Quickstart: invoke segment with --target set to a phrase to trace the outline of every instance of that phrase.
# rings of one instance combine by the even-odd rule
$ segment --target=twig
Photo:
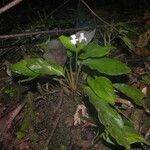
[[[81,1],[90,11],[90,12],[102,22],[108,26],[112,27],[114,30],[118,32],[118,30],[113,26],[104,20],[94,12],[84,0],[81,0]]]
[[[61,34],[73,33],[79,31],[84,30],[88,30],[92,28],[86,27],[83,28],[72,28],[68,29],[54,30],[42,31],[34,32],[22,33],[16,34],[4,35],[0,35],[0,39],[4,39],[15,38],[22,37],[33,36],[41,34],[50,34],[50,36],[55,36]]]
[[[53,136],[56,129],[61,116],[62,115],[59,115],[56,120],[52,131],[51,132],[51,133],[48,139],[47,138],[46,147],[48,147],[48,146],[51,141]],[[52,119],[54,117],[61,106],[63,101],[63,90],[61,90],[60,93],[60,100],[58,105],[54,112]]]
[[[60,100],[56,108],[53,113],[53,117],[52,117],[53,119],[56,115],[56,114],[60,108],[62,104],[63,100],[63,88],[60,92]]]
[[[131,108],[133,107],[132,103],[129,101],[125,99],[121,98],[117,96],[116,99],[118,103],[124,104]]]
[[[60,5],[50,13],[47,17],[51,16],[53,14],[62,7],[70,1],[71,0],[66,0],[65,2]]]
[[[13,1],[0,8],[0,14],[4,13],[5,12],[9,9],[13,7],[23,1],[24,0],[13,0]]]
[[[46,147],[48,147],[48,146],[51,141],[55,131],[57,127],[58,123],[60,119],[60,115],[55,122],[53,129],[51,132],[51,133],[48,139],[47,138]]]
[[[145,57],[141,58],[143,57],[139,58],[127,58],[126,61],[129,62],[136,62],[143,61],[141,62],[146,61],[150,61],[150,60],[147,56],[147,58]]]
[[[48,139],[47,138],[46,146],[46,148],[49,144],[53,136],[59,121],[60,117],[60,114],[56,119],[53,129]],[[60,93],[60,100],[58,105],[54,111],[53,117],[51,118],[55,118],[54,117],[58,111],[61,106],[61,105],[63,101],[63,90],[61,90]]]

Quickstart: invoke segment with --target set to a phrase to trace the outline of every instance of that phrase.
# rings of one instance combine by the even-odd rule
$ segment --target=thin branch
[[[118,103],[124,104],[131,108],[133,107],[132,103],[129,101],[118,96],[117,95],[116,99]]]
[[[60,100],[56,108],[53,113],[53,117],[52,117],[53,119],[56,115],[61,106],[63,102],[63,88],[60,92]]]
[[[112,27],[114,30],[118,32],[118,30],[113,26],[104,20],[95,13],[84,0],[81,0],[81,1],[90,11],[90,12],[102,22],[108,26]]]
[[[46,146],[47,148],[50,143],[53,137],[55,131],[57,127],[61,116],[57,117],[57,118],[54,125],[53,130],[52,130],[50,135],[46,142]]]
[[[50,13],[47,17],[48,18],[49,17],[61,8],[71,0],[66,0],[65,2],[60,5]]]
[[[42,31],[34,32],[22,33],[16,34],[4,35],[0,35],[0,39],[6,39],[15,38],[22,37],[33,36],[43,34],[50,34],[50,36],[55,36],[60,34],[64,34],[77,32],[83,30],[88,30],[92,28],[86,27],[83,28],[72,28],[68,29],[54,30]]]
[[[59,115],[56,119],[55,123],[54,124],[53,130],[52,130],[50,135],[46,142],[46,146],[47,148],[50,143],[53,137],[54,133],[56,129],[60,119],[62,115]],[[53,117],[51,118],[55,118],[54,117],[59,109],[60,109],[61,106],[63,101],[63,90],[61,90],[60,93],[60,100],[58,105],[54,111]]]
[[[13,1],[0,8],[0,14],[4,13],[5,12],[9,9],[13,7],[23,1],[24,0],[13,0]]]

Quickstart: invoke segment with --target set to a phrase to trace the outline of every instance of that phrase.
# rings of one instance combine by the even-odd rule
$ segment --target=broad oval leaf
[[[94,79],[90,77],[87,78],[87,81],[89,85],[96,95],[100,97],[103,101],[104,100],[109,103],[113,105],[115,104],[116,98],[112,82],[107,78],[105,77],[100,76],[102,77],[96,77],[98,78]]]
[[[59,37],[60,40],[65,48],[73,52],[77,52],[77,47],[73,44],[71,42],[71,37],[68,37],[63,35]]]
[[[128,149],[130,148],[130,144],[127,139],[126,134],[126,132],[124,130],[124,126],[123,121],[121,117],[117,112],[116,110],[109,106],[110,105],[103,100],[102,100],[98,97],[95,94],[92,90],[92,89],[86,86],[84,89],[85,93],[89,96],[89,100],[93,105],[96,109],[98,113],[98,118],[100,121],[105,127],[108,134],[109,134],[115,139],[117,143],[127,148]]]
[[[123,120],[125,127],[126,135],[127,133],[127,138],[131,145],[132,144],[138,142],[142,142],[147,144],[147,143],[144,139],[144,138],[140,136],[136,130],[134,129],[134,125],[125,118],[123,118]]]
[[[62,67],[58,65],[51,63],[50,61],[39,58],[36,58],[28,60],[27,66],[28,68],[36,73],[38,73],[40,75],[51,75],[64,76],[64,71]]]
[[[123,118],[124,125],[124,129],[126,133],[127,141],[131,144],[138,143],[136,142],[141,142],[147,144],[148,144],[148,142],[144,140],[144,138],[140,136],[138,132],[134,129],[134,125],[125,118]],[[105,130],[102,135],[104,139],[105,140],[109,143],[115,145],[116,145],[116,140],[115,142],[113,138],[112,140],[112,137],[107,130]]]
[[[140,106],[144,106],[144,102],[143,99],[145,96],[140,90],[129,85],[121,83],[115,83],[117,84],[113,84],[113,85],[116,89],[132,99],[134,103]]]
[[[97,44],[99,43],[95,42],[93,42],[88,45],[83,49],[85,51],[81,54],[80,54],[79,58],[81,59],[85,59],[93,57],[97,58],[98,57],[102,57],[108,54],[111,50],[115,49],[116,48],[110,45],[106,46],[101,46]]]
[[[33,72],[31,69],[27,68],[27,64],[28,60],[22,60],[14,64],[11,64],[10,67],[11,71],[12,71],[18,74],[28,76],[32,76],[33,77],[38,75],[38,73]]]
[[[109,137],[111,137],[115,139],[117,143],[123,146],[127,149],[130,149],[130,144],[138,142],[142,142],[144,141],[142,137],[137,133],[133,127],[130,127],[130,128],[125,125],[124,122],[118,112],[107,103],[105,102],[107,101],[102,100],[96,95],[95,94],[91,88],[87,86],[84,87],[84,92],[89,96],[89,100],[96,109],[98,113],[98,118],[100,121],[105,127],[105,132],[107,132]],[[130,136],[133,135],[133,137]]]
[[[108,75],[113,75],[111,76],[126,74],[130,72],[131,71],[129,67],[125,64],[116,59],[112,59],[108,58],[104,57],[106,58],[96,59],[91,59],[91,58],[81,61],[81,63],[91,68],[91,69],[99,71],[100,73],[104,73]]]

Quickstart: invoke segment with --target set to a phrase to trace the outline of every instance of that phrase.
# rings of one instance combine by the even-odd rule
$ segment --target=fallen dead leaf
[[[83,105],[78,105],[76,111],[75,115],[74,116],[74,125],[78,125],[79,124],[80,126],[81,122],[81,116],[84,118],[89,118],[86,107],[84,106],[86,105],[81,104]],[[84,123],[84,120],[83,121]]]
[[[18,106],[14,109],[2,117],[0,119],[0,141],[2,141],[2,140],[5,136],[5,135],[10,128],[12,124],[13,121],[18,114],[24,106],[26,103],[26,101],[23,102]]]
[[[143,87],[141,91],[146,95],[147,93],[147,86]]]

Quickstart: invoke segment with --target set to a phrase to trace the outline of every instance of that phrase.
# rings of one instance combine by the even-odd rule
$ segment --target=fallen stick
[[[128,100],[122,98],[118,96],[116,97],[117,103],[119,103],[124,104],[131,108],[133,107],[132,103]]]
[[[23,1],[21,0],[13,0],[13,1],[0,8],[0,14],[1,14],[5,12],[9,9],[13,7]]]
[[[78,32],[78,31],[92,29],[89,27],[84,27],[82,28],[72,28],[68,29],[54,30],[43,31],[33,32],[22,33],[16,34],[4,35],[0,35],[0,39],[6,39],[15,38],[24,37],[33,36],[41,34],[50,34],[50,36],[55,36],[60,34],[64,34]]]
[[[59,116],[56,120],[54,124],[53,130],[52,130],[50,135],[45,144],[46,144],[46,146],[47,148],[50,143],[53,137],[55,131],[57,127],[61,116]]]
[[[91,13],[103,23],[112,28],[116,31],[119,32],[118,29],[117,29],[112,25],[106,21],[104,20],[93,11],[87,3],[83,0],[80,1],[88,8]]]
[[[55,110],[54,110],[52,118],[54,118],[56,115],[61,106],[63,102],[63,90],[61,90],[60,93],[60,100]]]

